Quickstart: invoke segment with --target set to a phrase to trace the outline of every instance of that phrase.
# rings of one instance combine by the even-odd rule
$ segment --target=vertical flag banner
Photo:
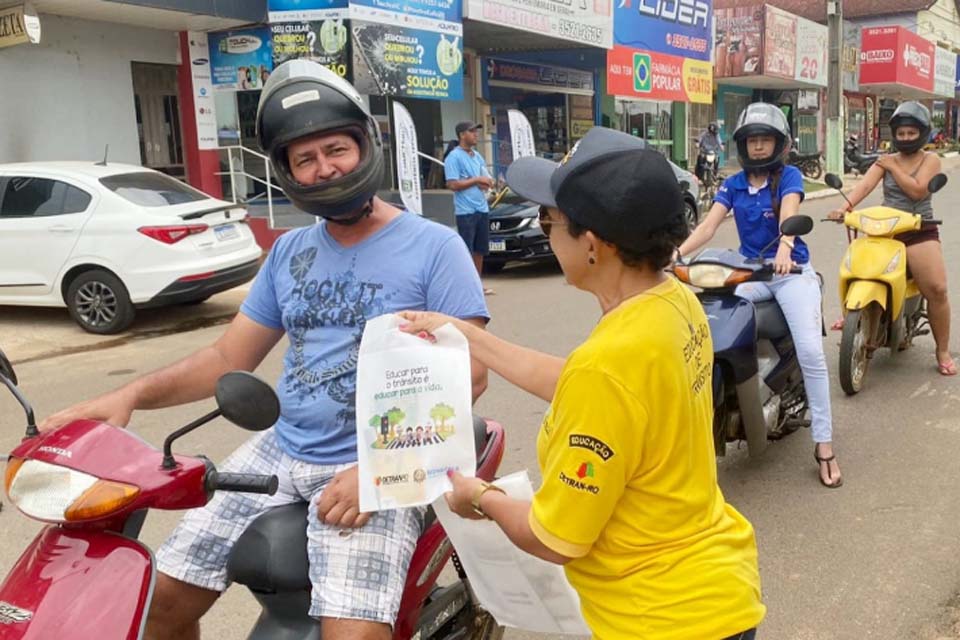
[[[416,129],[413,121],[407,109],[396,100],[393,104],[393,111],[395,127],[395,150],[398,179],[402,201],[408,210],[422,216],[421,178]]]
[[[532,128],[527,118],[521,111],[514,109],[509,109],[508,114],[509,126],[514,160],[523,157],[536,156],[534,139]]]

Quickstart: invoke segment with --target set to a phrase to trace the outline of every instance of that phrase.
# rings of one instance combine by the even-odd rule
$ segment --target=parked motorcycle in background
[[[794,139],[794,143],[788,155],[787,162],[792,165],[797,166],[805,177],[815,180],[819,179],[823,173],[823,167],[820,153],[801,153],[799,150],[799,139]]]
[[[845,173],[850,173],[865,174],[877,160],[880,154],[876,153],[865,154],[860,152],[859,145],[859,140],[857,135],[851,134],[847,139],[845,143],[844,164],[844,169]]]

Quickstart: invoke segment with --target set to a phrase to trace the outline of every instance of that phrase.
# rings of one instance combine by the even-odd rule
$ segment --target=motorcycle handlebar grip
[[[791,274],[799,274],[803,273],[803,269],[800,267],[793,267],[789,270]]]
[[[278,477],[274,475],[249,474],[221,472],[214,471],[208,477],[207,484],[209,489],[216,491],[221,490],[272,495],[276,493],[279,484]]]
[[[933,219],[929,220],[923,221],[929,224],[942,225],[944,221],[937,219]]]

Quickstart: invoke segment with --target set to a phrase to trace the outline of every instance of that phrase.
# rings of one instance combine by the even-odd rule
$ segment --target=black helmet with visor
[[[929,110],[921,103],[913,101],[907,101],[898,106],[891,117],[889,123],[893,145],[896,150],[906,154],[912,154],[923,148],[928,141],[931,131],[931,119]],[[912,140],[897,140],[897,129],[903,126],[913,126],[919,130],[919,136]]]

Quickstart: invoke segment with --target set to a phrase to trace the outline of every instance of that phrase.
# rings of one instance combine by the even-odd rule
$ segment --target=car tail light
[[[189,225],[155,226],[146,226],[138,228],[138,232],[165,244],[172,245],[191,235],[203,233],[209,229],[208,224],[191,224]]]
[[[97,519],[119,511],[131,503],[140,494],[140,488],[131,485],[99,479],[94,476],[65,467],[36,460],[17,460],[15,466],[8,463],[5,478],[9,498],[25,515],[43,521],[62,522]]]

